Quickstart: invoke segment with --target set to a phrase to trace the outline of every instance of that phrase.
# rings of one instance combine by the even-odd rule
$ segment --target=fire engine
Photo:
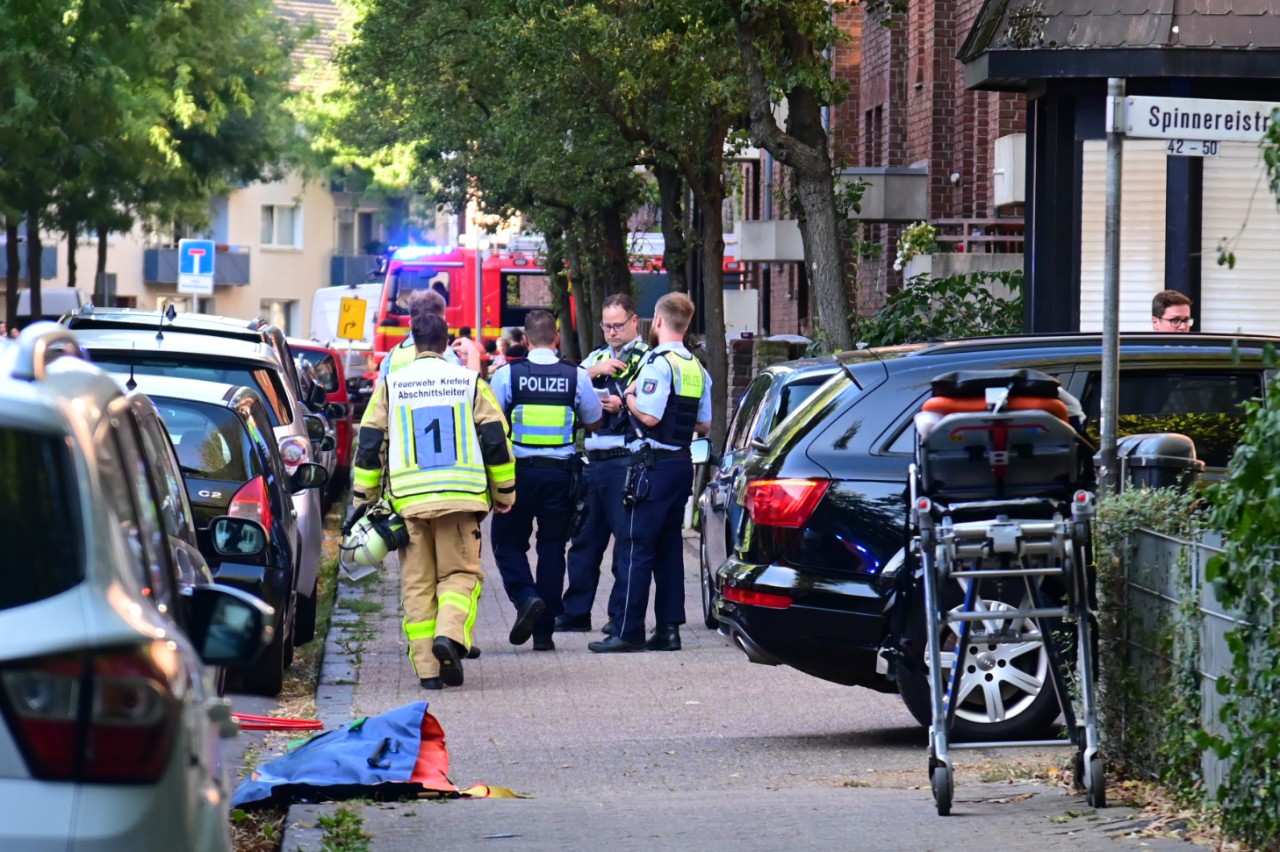
[[[477,250],[453,246],[412,246],[395,249],[387,259],[384,284],[377,308],[374,332],[374,352],[386,353],[409,335],[408,297],[414,290],[435,289],[446,301],[445,319],[453,335],[470,326],[474,338],[481,341],[501,337],[503,329],[522,325],[529,311],[552,308],[549,276],[541,264],[542,255],[517,244],[484,256],[477,276]],[[651,302],[667,287],[660,254],[643,257],[633,268],[641,303]],[[741,267],[730,256],[725,259],[726,275],[736,278]],[[480,314],[476,302],[477,286],[480,293]],[[655,291],[648,300],[644,296],[650,291]]]

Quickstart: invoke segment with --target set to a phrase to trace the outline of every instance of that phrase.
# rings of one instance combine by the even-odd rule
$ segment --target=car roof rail
[[[12,372],[13,379],[28,381],[39,381],[45,378],[47,366],[60,356],[70,354],[87,361],[88,357],[73,332],[55,322],[41,321],[30,325],[21,331],[17,341],[18,349]]]

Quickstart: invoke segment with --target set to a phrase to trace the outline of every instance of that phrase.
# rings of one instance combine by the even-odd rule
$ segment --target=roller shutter
[[[1250,143],[1221,143],[1219,156],[1205,159],[1203,170],[1202,262],[1201,300],[1197,330],[1206,332],[1280,334],[1280,213],[1269,189],[1259,147]],[[1218,265],[1219,245],[1224,238],[1230,239],[1236,262],[1234,269]]]
[[[1156,140],[1124,140],[1121,192],[1120,331],[1151,331],[1150,308],[1152,295],[1165,288],[1166,153],[1163,142]],[[1106,197],[1106,140],[1083,141],[1080,271],[1080,331],[1098,332],[1102,327],[1103,285]]]

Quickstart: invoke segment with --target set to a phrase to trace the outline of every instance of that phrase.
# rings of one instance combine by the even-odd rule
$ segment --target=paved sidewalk
[[[346,805],[360,813],[373,850],[502,848],[524,850],[698,848],[739,852],[780,848],[943,849],[979,841],[975,833],[1012,849],[1186,848],[1176,841],[1115,839],[1136,827],[1128,808],[1094,812],[1067,790],[1029,782],[983,783],[982,769],[1061,762],[1066,753],[1025,750],[959,753],[955,805],[950,820],[936,817],[927,785],[923,734],[896,696],[838,686],[783,668],[757,666],[703,625],[699,616],[696,538],[686,538],[687,612],[682,652],[595,656],[585,646],[600,634],[556,634],[557,651],[540,654],[506,642],[514,615],[485,546],[486,579],[476,630],[483,657],[464,663],[466,685],[434,693],[420,690],[401,634],[396,565],[364,587],[341,584],[339,600],[358,600],[364,615],[338,608],[316,700],[327,729],[424,698],[444,729],[451,760],[450,777],[460,788],[482,783],[510,788],[535,798]],[[284,849],[318,851],[324,838],[316,818],[341,806],[333,803],[290,808]],[[593,618],[597,627],[604,622],[605,579]]]

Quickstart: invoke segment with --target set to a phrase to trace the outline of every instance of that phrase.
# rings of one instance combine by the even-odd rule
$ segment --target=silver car
[[[270,638],[271,609],[241,591],[215,585],[183,588],[162,518],[164,506],[127,398],[109,377],[80,358],[57,354],[78,351],[72,334],[51,322],[28,327],[16,343],[0,344],[0,602],[0,812],[0,848],[32,852],[76,850],[193,850],[223,852],[228,849],[228,790],[219,755],[219,740],[236,732],[229,705],[215,694],[208,664],[245,664],[260,652]],[[249,520],[221,518],[224,532],[255,535],[262,528]]]

